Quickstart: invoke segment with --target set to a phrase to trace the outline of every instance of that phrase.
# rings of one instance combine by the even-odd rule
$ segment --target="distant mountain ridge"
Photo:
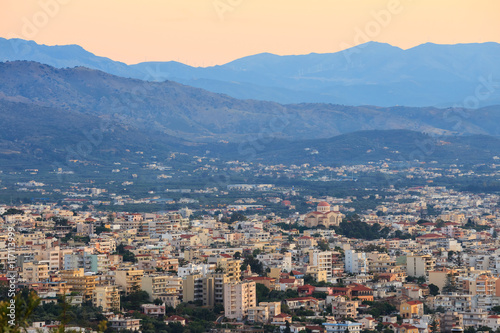
[[[0,123],[4,125],[0,134],[0,165],[16,167],[64,162],[66,166],[76,160],[80,163],[110,164],[119,160],[142,161],[135,152],[143,151],[146,156],[166,157],[170,151],[191,152],[202,155],[207,151],[226,160],[231,159],[280,163],[359,163],[387,158],[391,160],[421,158],[428,160],[477,162],[489,161],[500,153],[500,106],[491,106],[473,110],[458,108],[440,109],[436,108],[353,106],[311,103],[281,105],[277,103],[253,100],[241,100],[172,82],[151,82],[124,78],[84,67],[61,69],[30,61],[0,62]]]
[[[404,129],[442,135],[458,135],[475,134],[500,136],[500,107],[492,106],[475,110],[397,107],[388,108],[368,106],[358,107],[328,104],[311,104],[307,103],[284,105],[273,102],[242,100],[169,81],[163,82],[149,82],[115,76],[99,71],[81,67],[69,69],[58,69],[50,66],[28,61],[0,63],[0,100],[17,103],[21,103],[112,119],[124,126],[141,131],[153,131],[188,141],[209,142],[224,140],[231,142],[276,139],[296,140],[329,138],[336,135],[363,130]],[[16,113],[15,107],[11,112]]]
[[[15,39],[8,40],[0,38],[0,61],[27,60],[35,61],[59,68],[82,66],[103,71],[115,75],[149,81],[159,81],[170,80],[218,93],[223,93],[236,98],[266,100],[282,103],[327,103],[351,105],[408,106],[436,106],[440,107],[459,106],[472,108],[500,104],[500,43],[441,45],[427,43],[405,50],[386,44],[370,42],[337,53],[288,56],[280,56],[267,53],[245,57],[220,66],[197,68],[174,62],[147,62],[134,65],[128,65],[102,57],[98,57],[76,45],[60,46],[39,45],[34,42]]]

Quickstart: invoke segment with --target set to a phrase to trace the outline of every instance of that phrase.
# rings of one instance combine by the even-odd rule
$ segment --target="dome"
[[[330,211],[330,206],[327,202],[323,201],[321,202],[319,202],[316,209],[317,209],[317,211],[321,213],[325,213]]]

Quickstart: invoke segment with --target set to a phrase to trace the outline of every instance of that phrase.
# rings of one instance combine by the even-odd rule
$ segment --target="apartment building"
[[[362,325],[361,323],[346,321],[345,322],[329,323],[322,323],[326,330],[326,333],[343,333],[347,331],[347,332],[354,333],[360,333],[362,329]]]
[[[131,331],[140,331],[141,327],[141,319],[137,319],[127,318],[116,317],[109,320],[110,327],[118,331],[126,330]]]
[[[202,305],[212,306],[216,303],[224,303],[224,286],[227,284],[233,283],[237,281],[234,277],[224,273],[212,273],[205,276],[201,274],[194,274],[183,277],[183,302],[194,301],[201,301]]]
[[[179,289],[178,284],[181,280],[181,278],[176,276],[171,276],[163,274],[155,274],[151,275],[147,275],[143,276],[141,283],[141,290],[148,292],[151,301],[158,298],[161,299],[162,296],[173,295],[178,295],[180,290]]]
[[[57,246],[47,251],[42,251],[40,255],[43,259],[43,260],[48,262],[49,267],[49,271],[57,271],[62,269],[66,269],[64,267],[64,259],[65,255],[73,253],[74,249],[61,249]]]
[[[465,292],[471,295],[492,296],[500,296],[500,279],[495,277],[484,274],[467,278],[462,281],[462,287]]]
[[[453,274],[454,272],[455,271],[451,270],[444,268],[445,269],[429,271],[428,274],[428,280],[429,284],[433,284],[440,288],[438,290],[442,290],[446,283],[449,274]]]
[[[83,258],[83,263],[85,271],[97,273],[98,272],[102,272],[107,270],[110,265],[110,262],[106,254],[92,254],[85,252],[84,251]]]
[[[256,286],[255,282],[251,281],[241,281],[243,282],[229,283],[224,285],[224,305],[225,315],[227,318],[241,320],[248,316],[248,309],[256,306]]]
[[[330,251],[311,250],[308,252],[309,258],[309,265],[317,267],[317,271],[326,271],[326,279],[329,280],[333,277],[334,273],[333,271],[334,257],[334,252]]]
[[[123,267],[115,271],[115,281],[118,286],[127,294],[132,293],[130,292],[141,290],[141,282],[144,275],[144,270],[139,270],[134,267]]]
[[[33,282],[48,281],[49,277],[49,265],[46,263],[39,263],[27,262],[22,265],[22,278],[24,282],[29,282],[29,283]]]
[[[359,305],[358,301],[353,301],[349,300],[345,297],[341,296],[334,296],[331,301],[332,313],[336,320],[348,317],[352,318],[356,318],[358,313],[357,309]]]
[[[100,253],[106,253],[108,254],[116,251],[116,240],[110,237],[95,237],[90,239],[89,243],[89,247],[93,248]]]
[[[406,301],[408,302],[403,302],[400,306],[399,310],[402,318],[407,318],[422,317],[424,313],[424,306],[423,302],[419,301]]]
[[[221,256],[214,256],[208,258],[208,264],[216,264],[216,271],[220,271],[225,274],[229,282],[236,282],[240,280],[241,274],[241,264],[240,260],[235,259]]]
[[[477,328],[483,326],[488,316],[488,312],[482,309],[471,309],[470,311],[464,312],[459,312],[459,314],[462,318],[464,327],[468,327],[471,326]]]
[[[345,251],[345,268],[346,272],[353,273],[368,273],[368,264],[367,260],[366,253],[359,253],[354,250],[350,249]]]
[[[317,266],[307,266],[306,274],[311,276],[315,281],[320,282],[327,282],[328,280],[328,273],[326,270],[322,269],[321,269]]]
[[[85,301],[91,300],[93,296],[93,291],[95,290],[97,283],[97,276],[91,274],[85,273],[83,268],[75,270],[66,270],[60,271],[60,276],[62,281],[66,281],[67,286],[69,287],[72,292],[76,292],[83,296]]]
[[[429,255],[412,255],[407,257],[407,275],[410,276],[418,277],[422,276],[427,277],[429,272],[435,270],[436,259]]]
[[[384,253],[373,252],[371,253],[367,253],[368,271],[374,273],[382,273],[390,271],[391,269],[395,268],[396,264],[395,260],[392,260],[388,254]]]
[[[93,291],[92,302],[95,307],[102,307],[103,312],[106,312],[114,310],[120,310],[120,298],[119,291],[117,286],[97,286]]]
[[[255,322],[261,323],[265,323],[281,313],[281,302],[260,302],[258,306],[248,308],[248,316],[247,320],[252,323]]]
[[[214,279],[206,277],[200,274],[189,275],[183,278],[183,302],[190,302],[201,301],[202,305],[207,306],[213,306],[215,302],[215,288]]]
[[[472,295],[466,295],[454,293],[450,295],[438,295],[433,298],[428,298],[428,303],[432,309],[436,309],[440,307],[449,311],[458,312],[466,312],[472,310]]]

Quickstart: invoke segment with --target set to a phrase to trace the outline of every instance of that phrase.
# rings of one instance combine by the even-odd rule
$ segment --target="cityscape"
[[[500,68],[499,3],[494,0],[451,2],[396,0],[323,1],[201,0],[136,2],[119,0],[44,0],[23,2],[4,0],[0,22],[0,332],[11,333],[161,333],[500,333]]]

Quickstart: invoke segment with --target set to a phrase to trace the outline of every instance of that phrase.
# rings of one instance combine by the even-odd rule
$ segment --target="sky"
[[[147,61],[177,61],[194,66],[209,66],[226,63],[238,58],[264,52],[282,55],[336,52],[369,41],[383,42],[406,49],[428,42],[442,44],[500,42],[500,1],[496,0],[141,0],[0,0],[0,37],[33,40],[40,44],[53,45],[77,44],[94,54],[131,64]]]

